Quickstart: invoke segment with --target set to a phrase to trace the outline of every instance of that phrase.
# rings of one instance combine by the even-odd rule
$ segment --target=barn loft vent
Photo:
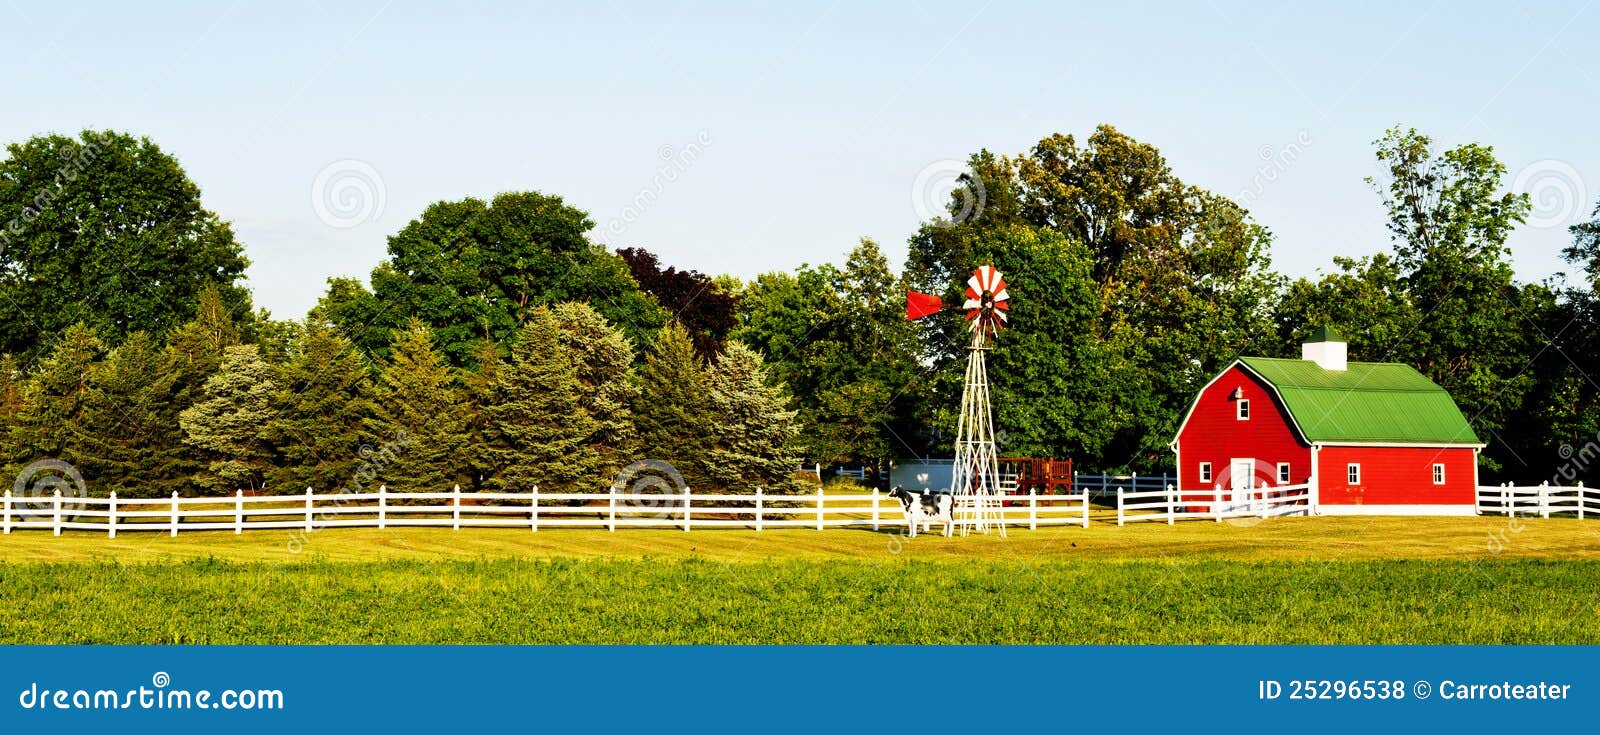
[[[1345,371],[1347,367],[1347,345],[1342,335],[1330,327],[1324,326],[1317,329],[1302,347],[1302,359],[1315,362],[1325,370],[1336,371]]]

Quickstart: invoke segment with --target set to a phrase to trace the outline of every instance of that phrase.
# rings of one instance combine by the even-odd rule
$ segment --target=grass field
[[[0,643],[1600,643],[1600,523],[1570,520],[1317,518],[1272,520],[1252,526],[1198,522],[1044,530],[959,539],[844,530],[694,531],[327,530],[311,534],[298,554],[290,553],[288,532],[99,536],[29,532],[0,537]]]

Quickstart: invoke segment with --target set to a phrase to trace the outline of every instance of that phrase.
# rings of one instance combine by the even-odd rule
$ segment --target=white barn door
[[[1251,485],[1254,479],[1254,459],[1241,459],[1235,458],[1230,460],[1230,474],[1232,493],[1232,501],[1235,506],[1246,504],[1250,502]]]

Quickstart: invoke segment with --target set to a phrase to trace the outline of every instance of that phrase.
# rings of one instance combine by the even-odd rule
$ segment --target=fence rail
[[[631,493],[619,492],[577,493],[499,493],[443,492],[395,493],[381,487],[376,493],[306,493],[286,496],[232,496],[197,498],[91,498],[67,496],[15,497],[7,490],[0,505],[0,530],[49,530],[58,536],[65,530],[101,531],[114,538],[119,532],[154,531],[176,536],[180,531],[280,529],[316,530],[339,527],[508,527],[536,531],[547,528],[670,528],[688,531],[697,528],[730,527],[747,529],[869,527],[874,530],[906,526],[907,520],[898,501],[875,489],[868,493],[775,494],[759,489],[752,493]],[[1081,493],[1064,495],[1020,494],[1005,496],[999,507],[988,511],[986,521],[1036,529],[1041,526],[1089,525],[1089,495]],[[954,513],[956,525],[975,525],[979,519],[959,508]]]
[[[1218,484],[1213,490],[1178,490],[1172,484],[1156,490],[1130,490],[1119,486],[1114,489],[1117,512],[1117,523],[1120,527],[1128,522],[1163,521],[1170,525],[1177,521],[1194,519],[1220,521],[1232,518],[1265,518],[1295,514],[1310,515],[1310,483],[1297,485],[1271,486],[1263,484],[1259,488],[1227,489]]]
[[[1477,488],[1476,509],[1479,514],[1538,517],[1545,518],[1565,513],[1572,514],[1581,519],[1592,516],[1600,516],[1600,488],[1587,488],[1580,484],[1573,486],[1551,486],[1546,483],[1536,486],[1513,486],[1509,484],[1499,486],[1481,486]]]

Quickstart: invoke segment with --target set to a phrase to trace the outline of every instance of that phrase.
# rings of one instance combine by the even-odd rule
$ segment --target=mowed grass
[[[546,531],[410,529],[320,531],[302,538],[294,554],[286,532],[103,536],[30,532],[0,537],[0,643],[1055,643],[1600,643],[1600,522],[1571,520],[1317,518],[1271,520],[1253,526],[1199,522],[1055,529],[953,539],[851,530]]]

